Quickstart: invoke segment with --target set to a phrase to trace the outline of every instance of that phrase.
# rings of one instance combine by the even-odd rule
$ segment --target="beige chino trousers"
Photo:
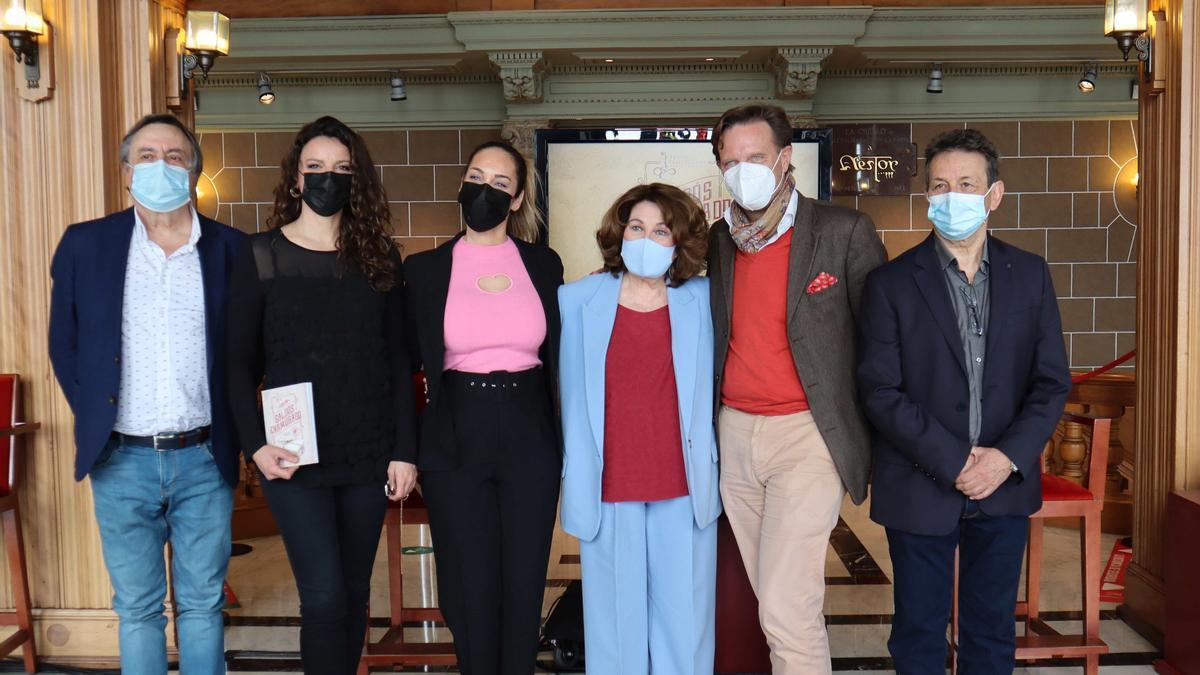
[[[837,522],[845,490],[827,447],[809,411],[779,416],[753,415],[722,406],[718,423],[720,450],[720,493],[748,575],[758,600],[760,624],[770,648],[773,675],[822,675],[831,673],[830,651],[823,613],[826,557],[830,534]]]

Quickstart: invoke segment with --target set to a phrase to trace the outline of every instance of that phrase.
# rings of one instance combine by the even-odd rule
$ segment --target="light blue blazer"
[[[562,325],[559,369],[562,425],[565,445],[561,505],[562,523],[565,531],[583,541],[593,541],[600,527],[601,483],[603,466],[606,359],[617,311],[621,278],[601,272],[558,288]],[[708,278],[694,277],[678,288],[668,288],[672,353],[678,397],[686,476],[697,527],[704,528],[714,522],[721,512],[718,484],[718,454],[713,423],[713,330],[709,300]]]

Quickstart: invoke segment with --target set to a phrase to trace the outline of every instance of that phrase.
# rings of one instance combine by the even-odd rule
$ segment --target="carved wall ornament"
[[[781,98],[810,98],[815,94],[822,62],[833,52],[831,47],[786,47],[778,50],[770,65],[776,76],[776,95]]]
[[[498,69],[506,101],[510,103],[534,103],[541,102],[543,97],[543,82],[546,70],[546,64],[543,54],[539,49],[528,51],[489,52],[489,59]]]

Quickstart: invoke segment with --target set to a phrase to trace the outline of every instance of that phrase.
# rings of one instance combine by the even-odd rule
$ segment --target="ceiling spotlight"
[[[393,101],[402,101],[407,99],[407,95],[405,85],[402,77],[397,73],[393,73],[390,80],[391,91],[390,98]]]
[[[1084,73],[1078,82],[1078,87],[1081,92],[1086,93],[1090,93],[1094,91],[1096,87],[1097,71],[1097,64],[1091,63],[1085,67]]]
[[[259,94],[258,98],[260,103],[268,106],[274,102],[276,97],[273,91],[270,77],[264,72],[258,72],[258,84],[257,86]]]
[[[932,94],[939,94],[943,93],[942,70],[940,62],[936,62],[931,65],[929,78],[926,91]]]

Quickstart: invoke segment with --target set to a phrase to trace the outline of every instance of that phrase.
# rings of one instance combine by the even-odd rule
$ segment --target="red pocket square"
[[[820,292],[838,283],[837,278],[825,272],[820,272],[810,283],[807,288],[806,293],[810,295]]]

